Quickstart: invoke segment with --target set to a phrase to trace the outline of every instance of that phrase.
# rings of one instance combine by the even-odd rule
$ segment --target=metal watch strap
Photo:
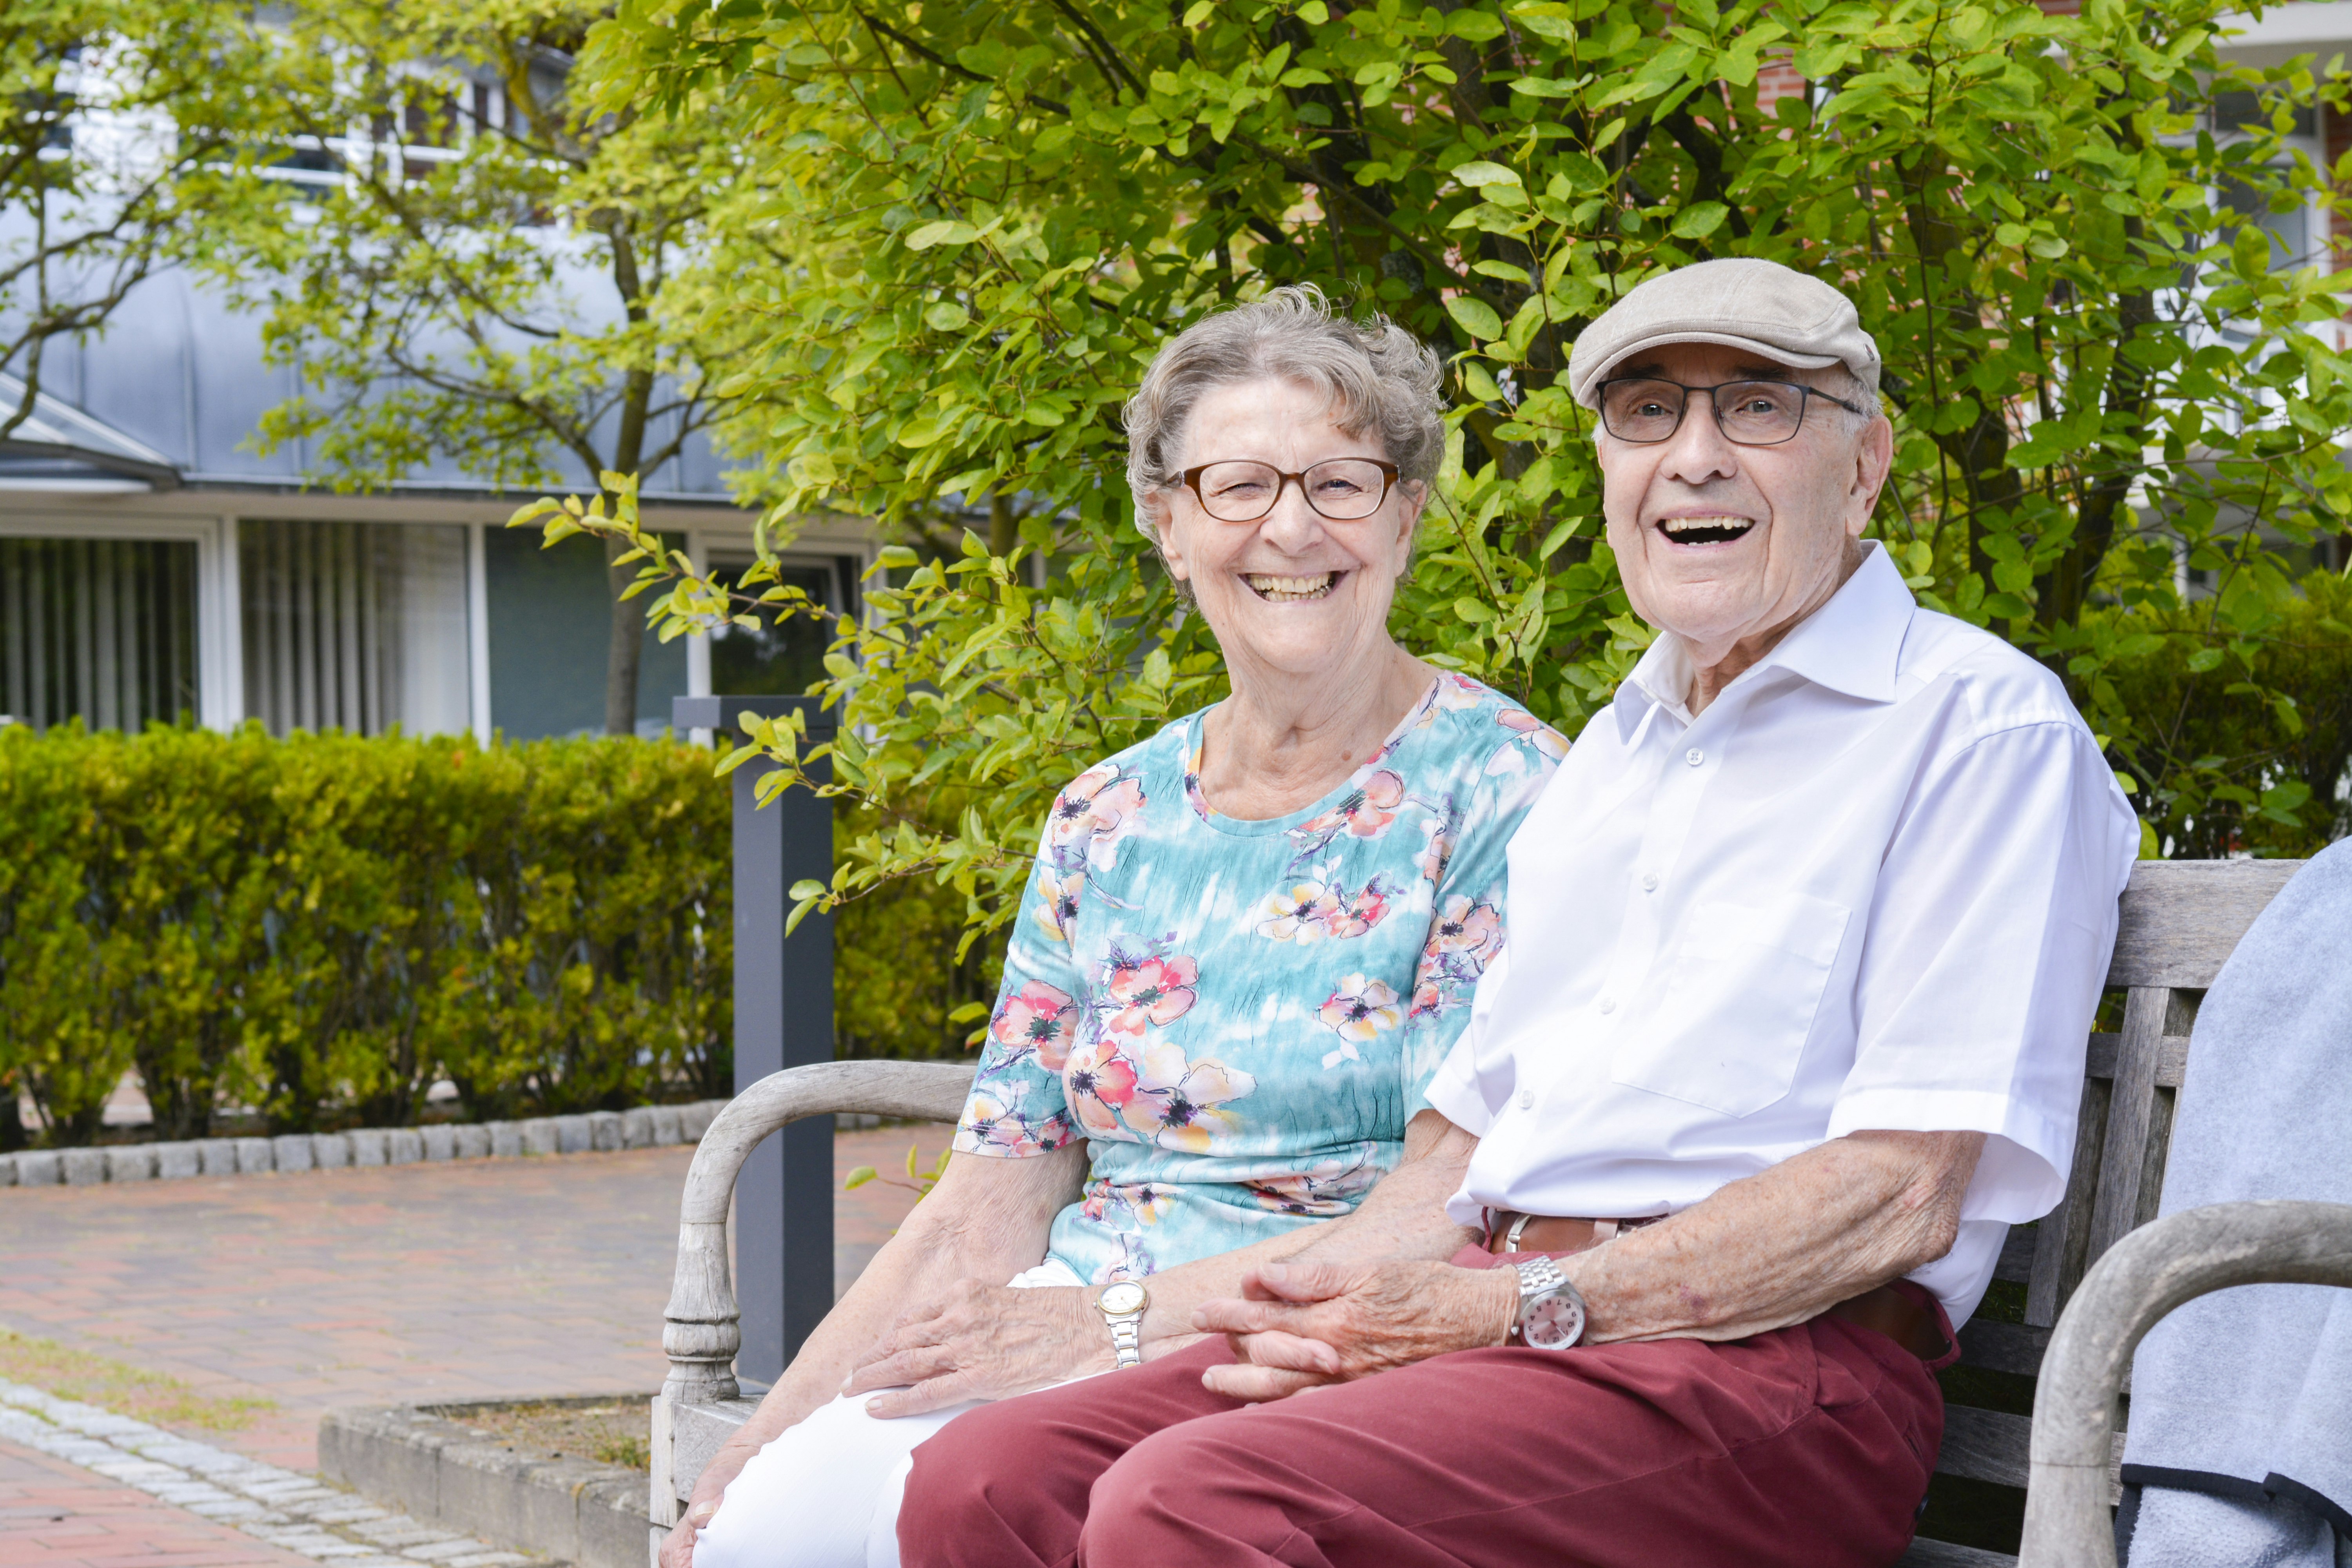
[[[1143,1363],[1140,1346],[1142,1320],[1150,1308],[1149,1291],[1139,1282],[1131,1280],[1112,1281],[1096,1299],[1096,1307],[1102,1312],[1114,1346],[1114,1370],[1138,1367]]]
[[[1521,1322],[1514,1327],[1513,1333],[1516,1339],[1523,1327],[1526,1305],[1535,1299],[1553,1293],[1568,1286],[1568,1278],[1549,1256],[1538,1254],[1517,1261],[1514,1265],[1518,1275],[1521,1309]]]
[[[1519,1283],[1519,1308],[1507,1341],[1531,1348],[1554,1352],[1568,1350],[1582,1341],[1589,1317],[1580,1293],[1550,1257],[1540,1254],[1514,1262]],[[1540,1338],[1531,1329],[1538,1326],[1544,1331]],[[1539,1313],[1545,1321],[1537,1324]]]

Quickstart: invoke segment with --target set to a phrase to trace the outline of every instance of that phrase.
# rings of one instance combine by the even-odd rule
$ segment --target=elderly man
[[[1423,1204],[1425,1224],[1397,1213],[1398,1258],[1316,1262],[1314,1241],[1192,1317],[1207,1338],[1145,1366],[998,1404],[918,1449],[899,1535],[908,1563],[1281,1564],[1886,1564],[1904,1550],[1942,1434],[1936,1368],[1989,1282],[2006,1226],[2045,1213],[2063,1194],[2091,1022],[2138,831],[2092,737],[2052,675],[1995,637],[1917,607],[1883,549],[1861,540],[1892,459],[1874,345],[1836,289],[1766,261],[1731,259],[1666,273],[1634,289],[1579,339],[1570,383],[1597,421],[1609,538],[1634,611],[1661,633],[1609,708],[1595,717],[1509,847],[1513,942],[1480,984],[1470,1026],[1431,1088],[1402,1168],[1365,1207]]]

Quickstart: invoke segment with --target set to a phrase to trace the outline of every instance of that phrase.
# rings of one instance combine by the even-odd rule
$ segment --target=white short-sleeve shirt
[[[1843,588],[1693,719],[1685,705],[1692,671],[1678,638],[1662,636],[1581,737],[1508,846],[1512,941],[1481,982],[1469,1026],[1428,1091],[1433,1105],[1482,1141],[1448,1213],[1470,1226],[1486,1206],[1544,1215],[1625,1217],[1672,1213],[1824,1141],[1862,1130],[1978,1131],[1989,1135],[1951,1254],[1913,1274],[1961,1321],[1988,1286],[2007,1225],[2037,1218],[2060,1200],[2072,1155],[2090,1029],[2139,836],[2136,818],[2058,679],[2003,640],[1916,605],[1890,559],[1875,545]]]

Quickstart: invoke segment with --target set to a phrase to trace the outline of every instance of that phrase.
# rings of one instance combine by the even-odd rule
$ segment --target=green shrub
[[[2140,635],[2137,647],[2106,672],[2120,704],[2144,718],[2139,739],[2117,750],[2124,768],[2138,780],[2161,781],[2137,801],[2169,858],[2209,858],[2238,853],[2309,857],[2352,827],[2352,802],[2346,794],[2347,763],[2352,761],[2352,580],[2325,570],[2308,574],[2259,622],[2253,637],[2240,636],[2210,599],[2108,621]],[[2259,658],[2262,685],[2249,679]]]
[[[87,1140],[124,1068],[138,1068],[163,1137],[202,1135],[226,1106],[257,1107],[275,1129],[416,1121],[432,1081],[449,1076],[474,1116],[566,1111],[726,1091],[730,1079],[729,799],[705,752],[665,742],[551,741],[480,749],[468,740],[302,735],[278,742],[251,726],[232,735],[161,727],[141,735],[0,731],[0,827],[12,849],[0,868],[0,1083],[29,1091],[59,1142]]]
[[[707,752],[665,741],[564,740],[478,747],[469,739],[299,735],[279,742],[251,725],[232,734],[161,726],[140,735],[0,729],[0,1140],[16,1131],[14,1094],[29,1092],[58,1143],[89,1142],[124,1069],[139,1071],[163,1138],[204,1135],[227,1107],[257,1108],[275,1130],[415,1122],[432,1082],[446,1075],[474,1118],[563,1112],[731,1090],[730,796]],[[836,918],[836,1037],[844,1055],[958,1055],[966,1029],[950,1015],[993,993],[995,955],[961,952],[962,895],[912,879],[842,906]],[[845,816],[835,834],[846,849],[874,826]]]
[[[850,1057],[924,1058],[960,1056],[994,996],[1002,970],[1002,942],[993,940],[973,942],[967,925],[965,895],[931,876],[914,876],[880,882],[835,908],[835,1035],[839,1055]],[[836,802],[836,861],[845,863],[858,857],[857,846],[879,833],[878,814]],[[952,824],[953,814],[940,808],[934,795],[921,816],[924,826],[935,832]]]

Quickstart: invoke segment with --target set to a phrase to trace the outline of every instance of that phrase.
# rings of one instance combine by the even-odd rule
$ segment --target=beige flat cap
[[[1774,362],[1809,370],[1842,363],[1874,394],[1882,363],[1874,341],[1861,326],[1855,307],[1844,294],[1822,281],[1773,262],[1758,258],[1728,258],[1700,263],[1653,277],[1637,286],[1591,324],[1572,345],[1569,374],[1571,394],[1582,406],[1595,406],[1600,384],[1618,367],[1644,351],[1677,342],[1705,342],[1748,350]]]

